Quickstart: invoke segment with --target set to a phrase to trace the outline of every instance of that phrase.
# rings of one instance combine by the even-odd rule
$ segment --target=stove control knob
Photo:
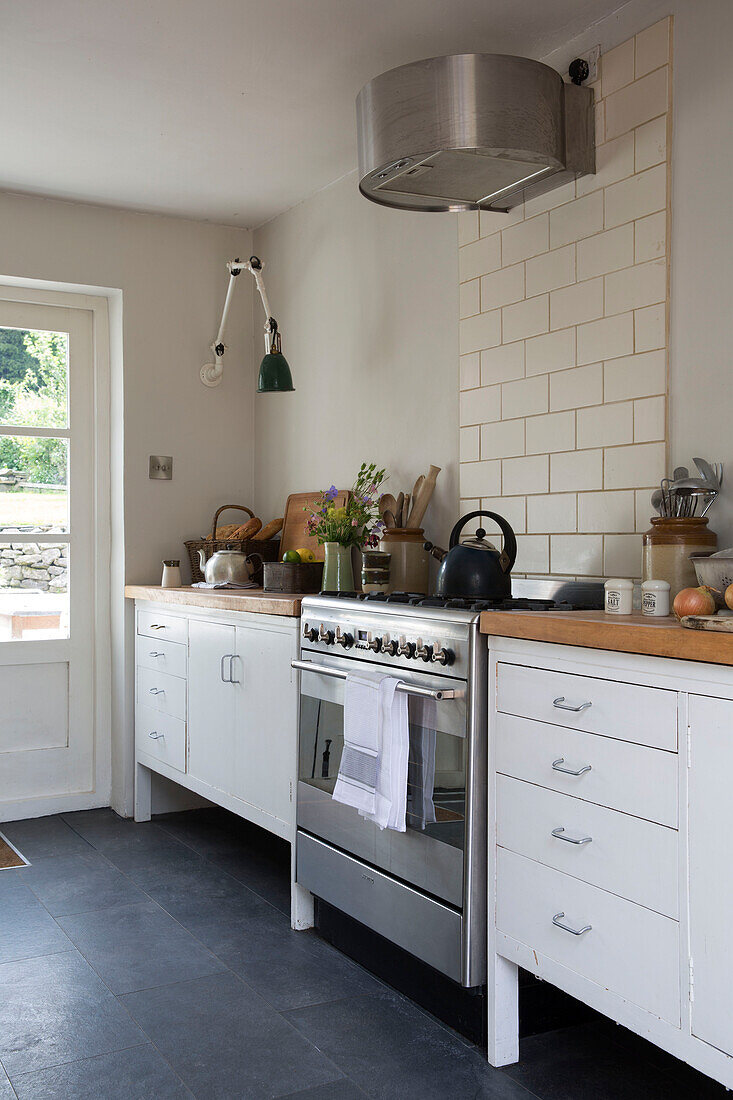
[[[419,658],[428,664],[432,659],[433,651],[433,647],[422,643],[416,650],[414,655],[416,659]]]
[[[334,642],[334,631],[326,630],[321,622],[317,640],[331,646]]]
[[[382,651],[392,657],[397,655],[399,648],[399,643],[395,640],[389,640],[387,636],[382,637]]]
[[[379,653],[382,647],[382,640],[378,637],[371,638],[371,634],[369,634],[367,644],[367,648],[376,653]]]
[[[315,627],[310,627],[306,621],[303,627],[303,637],[312,643],[316,642],[318,638],[318,632]]]
[[[434,663],[439,663],[445,666],[452,665],[455,659],[455,655],[450,649],[444,648],[438,648],[433,651],[430,659]]]
[[[341,628],[337,626],[335,642],[345,649],[347,649],[353,646],[354,640],[353,635],[347,632],[342,633]]]
[[[408,642],[403,639],[397,649],[397,653],[401,656],[411,659],[415,656],[415,644],[411,642]]]

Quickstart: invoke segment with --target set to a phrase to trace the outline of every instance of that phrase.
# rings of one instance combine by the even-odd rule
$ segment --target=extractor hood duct
[[[498,54],[459,54],[428,59],[401,66],[376,77],[362,88],[357,99],[360,190],[368,198],[380,204],[404,209],[434,211],[484,209],[507,211],[525,199],[541,194],[583,174],[595,172],[593,90],[573,84],[565,84],[557,71],[532,59]]]

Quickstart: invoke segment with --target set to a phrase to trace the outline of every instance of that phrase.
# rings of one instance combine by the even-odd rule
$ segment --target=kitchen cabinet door
[[[236,795],[263,812],[290,824],[293,815],[292,786],[294,782],[297,735],[297,677],[289,664],[296,653],[293,631],[266,627],[238,627],[235,675],[241,682],[237,689],[237,729],[235,773]]]
[[[236,684],[232,682],[239,678],[232,670],[236,665],[236,627],[229,625],[191,619],[189,626],[188,707],[188,771],[191,776],[225,792],[232,792],[232,770],[235,750],[236,730]]]
[[[733,832],[733,801],[731,797],[731,777],[733,773],[733,701],[690,695],[690,721],[691,757],[689,796],[690,931],[693,986],[692,1011],[692,1031],[695,1036],[729,1054],[733,1054],[733,879],[730,851]]]

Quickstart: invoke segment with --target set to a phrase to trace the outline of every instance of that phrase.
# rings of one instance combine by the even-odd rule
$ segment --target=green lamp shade
[[[290,368],[285,356],[280,351],[271,351],[262,358],[259,370],[257,393],[280,392],[294,392]]]

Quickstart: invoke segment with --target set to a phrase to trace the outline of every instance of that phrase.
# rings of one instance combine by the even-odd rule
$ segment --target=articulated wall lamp
[[[257,393],[294,391],[289,365],[281,350],[281,335],[276,320],[272,317],[262,275],[263,264],[258,257],[252,255],[246,263],[236,259],[227,264],[230,278],[218,333],[211,347],[214,354],[214,362],[206,364],[201,368],[200,375],[203,384],[210,387],[218,386],[223,377],[223,357],[227,347],[223,342],[223,336],[236,278],[245,269],[254,276],[267,318],[265,325],[265,353],[259,369]]]

